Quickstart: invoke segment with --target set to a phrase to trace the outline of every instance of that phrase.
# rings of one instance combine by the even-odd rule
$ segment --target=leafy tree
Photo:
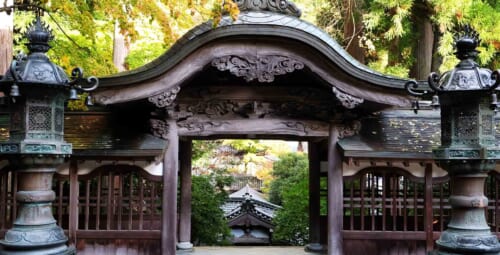
[[[194,176],[192,178],[192,236],[191,240],[196,244],[212,245],[219,244],[223,244],[227,242],[227,238],[230,237],[230,230],[225,219],[221,206],[227,198],[228,194],[225,192],[224,187],[231,184],[232,179],[223,173],[225,171],[220,171],[212,175]]]
[[[112,74],[118,72],[113,63],[113,37],[117,23],[119,32],[126,36],[128,44],[131,48],[131,55],[128,59],[129,69],[144,65],[161,54],[186,32],[193,27],[213,17],[215,9],[226,10],[236,18],[238,11],[233,0],[144,0],[138,1],[130,0],[88,1],[54,0],[39,0],[40,5],[49,13],[44,18],[54,29],[56,39],[53,43],[54,49],[50,54],[51,59],[68,71],[75,66],[81,66],[87,74],[100,76]],[[25,14],[16,12],[15,19],[16,31],[21,31],[27,24],[26,20],[33,20],[32,15],[27,19]],[[18,50],[23,48],[22,43],[18,41]]]
[[[451,0],[369,0],[365,1],[357,0],[329,0],[329,5],[321,10],[318,14],[318,24],[325,29],[349,50],[349,45],[353,40],[349,35],[357,35],[364,57],[360,58],[350,51],[357,59],[375,69],[385,73],[403,77],[414,77],[418,79],[424,79],[431,70],[439,70],[443,71],[451,69],[457,62],[453,54],[453,34],[457,24],[469,23],[480,33],[483,40],[479,48],[482,53],[479,60],[480,64],[495,70],[499,66],[500,56],[497,52],[500,50],[500,35],[498,23],[500,12],[500,1],[474,0],[459,1]],[[356,28],[357,33],[344,33],[349,30],[346,20],[352,20],[351,28]],[[352,6],[356,7],[353,11]]]
[[[300,182],[307,175],[308,169],[308,161],[307,157],[303,154],[293,153],[288,153],[280,156],[278,161],[274,163],[272,172],[273,180],[270,185],[269,198],[270,202],[275,204],[282,205],[283,203],[283,193],[285,188]]]
[[[282,190],[282,208],[277,213],[273,221],[276,226],[273,236],[273,239],[278,242],[284,242],[293,245],[304,245],[308,243],[309,239],[309,197],[308,189],[309,185],[308,176],[303,172],[298,176],[301,177],[296,183],[291,183]]]
[[[276,241],[294,245],[303,245],[308,242],[309,234],[308,230],[309,222],[308,218],[309,198],[308,192],[309,188],[308,169],[308,159],[304,154],[292,153],[281,156],[279,161],[275,162],[272,173],[275,179],[271,182],[270,201],[274,203],[281,204],[282,208],[278,211],[274,220],[276,227],[272,238]]]

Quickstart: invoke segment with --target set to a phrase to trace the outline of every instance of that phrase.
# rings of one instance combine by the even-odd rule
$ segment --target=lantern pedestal
[[[488,204],[488,200],[484,195],[484,184],[487,174],[470,174],[462,175],[452,176],[450,181],[452,193],[449,199],[452,209],[452,217],[447,229],[441,234],[440,238],[436,243],[439,251],[434,254],[446,255],[451,254],[499,254],[500,248],[497,237],[491,233],[490,228],[487,224],[485,216],[485,209]]]
[[[19,204],[19,209],[17,217],[13,225],[13,228],[7,231],[4,240],[0,240],[0,254],[4,255],[19,254],[27,255],[58,254],[75,254],[74,248],[70,248],[66,245],[67,239],[62,228],[57,225],[52,213],[52,202],[55,198],[55,194],[52,190],[52,181],[57,165],[63,163],[63,158],[51,158],[50,157],[24,157],[21,162],[16,162],[19,160],[10,160],[16,168],[18,179],[18,190],[16,194],[16,199]]]

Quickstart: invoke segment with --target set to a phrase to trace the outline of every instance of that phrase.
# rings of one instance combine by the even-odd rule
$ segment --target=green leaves
[[[309,188],[308,173],[308,158],[303,154],[292,153],[281,156],[279,161],[275,162],[273,169],[273,176],[276,178],[271,182],[270,202],[282,205],[273,221],[276,225],[273,237],[274,241],[283,242],[294,245],[303,245],[307,243],[309,238],[308,228],[309,226],[309,197],[308,192]]]
[[[226,240],[230,235],[230,230],[224,217],[224,213],[220,207],[228,196],[223,191],[216,189],[216,185],[212,184],[215,177],[207,176],[193,176],[192,179],[192,236],[191,240],[196,244],[212,245],[219,244],[224,244]]]

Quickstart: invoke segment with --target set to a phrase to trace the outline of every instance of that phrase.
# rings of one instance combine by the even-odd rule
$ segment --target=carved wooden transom
[[[261,83],[270,83],[275,80],[275,76],[288,74],[304,68],[304,63],[290,57],[274,55],[260,56],[257,57],[253,56],[235,56],[231,55],[217,58],[212,61],[212,65],[221,71],[228,71],[232,74],[238,77],[243,77],[248,82],[255,80],[257,80]]]

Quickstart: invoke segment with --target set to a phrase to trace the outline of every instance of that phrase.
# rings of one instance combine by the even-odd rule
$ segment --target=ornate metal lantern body
[[[74,254],[75,250],[66,245],[67,239],[62,229],[57,225],[52,213],[52,202],[55,198],[55,194],[52,190],[52,179],[57,166],[63,163],[72,153],[72,146],[63,140],[64,122],[64,105],[69,95],[78,90],[90,91],[97,87],[97,78],[91,78],[86,81],[88,88],[84,88],[77,84],[83,81],[81,69],[75,69],[72,74],[74,79],[70,80],[61,68],[50,61],[45,54],[50,48],[48,42],[53,39],[50,29],[42,23],[38,15],[35,21],[25,34],[29,41],[27,45],[30,51],[27,56],[21,54],[12,62],[10,70],[0,81],[0,88],[9,99],[10,125],[9,142],[0,143],[0,153],[8,157],[10,164],[18,176],[18,191],[15,196],[20,206],[18,214],[12,228],[6,234],[4,239],[0,241],[0,254]]]
[[[500,82],[499,72],[481,68],[474,61],[478,53],[476,48],[480,41],[476,32],[467,26],[456,37],[456,56],[460,59],[460,63],[452,70],[445,73],[440,77],[433,72],[429,77],[430,88],[438,95],[433,98],[433,106],[441,108],[441,146],[432,151],[437,164],[447,171],[451,179],[451,195],[449,199],[452,209],[451,219],[447,228],[436,243],[438,248],[437,254],[498,254],[500,250],[500,245],[496,236],[492,234],[485,218],[485,209],[488,205],[488,200],[484,195],[484,183],[489,171],[494,170],[497,160],[500,156],[500,149],[495,140],[495,122],[494,118],[497,106],[495,91]],[[416,83],[411,83],[406,85],[411,94],[418,95],[412,90]]]

